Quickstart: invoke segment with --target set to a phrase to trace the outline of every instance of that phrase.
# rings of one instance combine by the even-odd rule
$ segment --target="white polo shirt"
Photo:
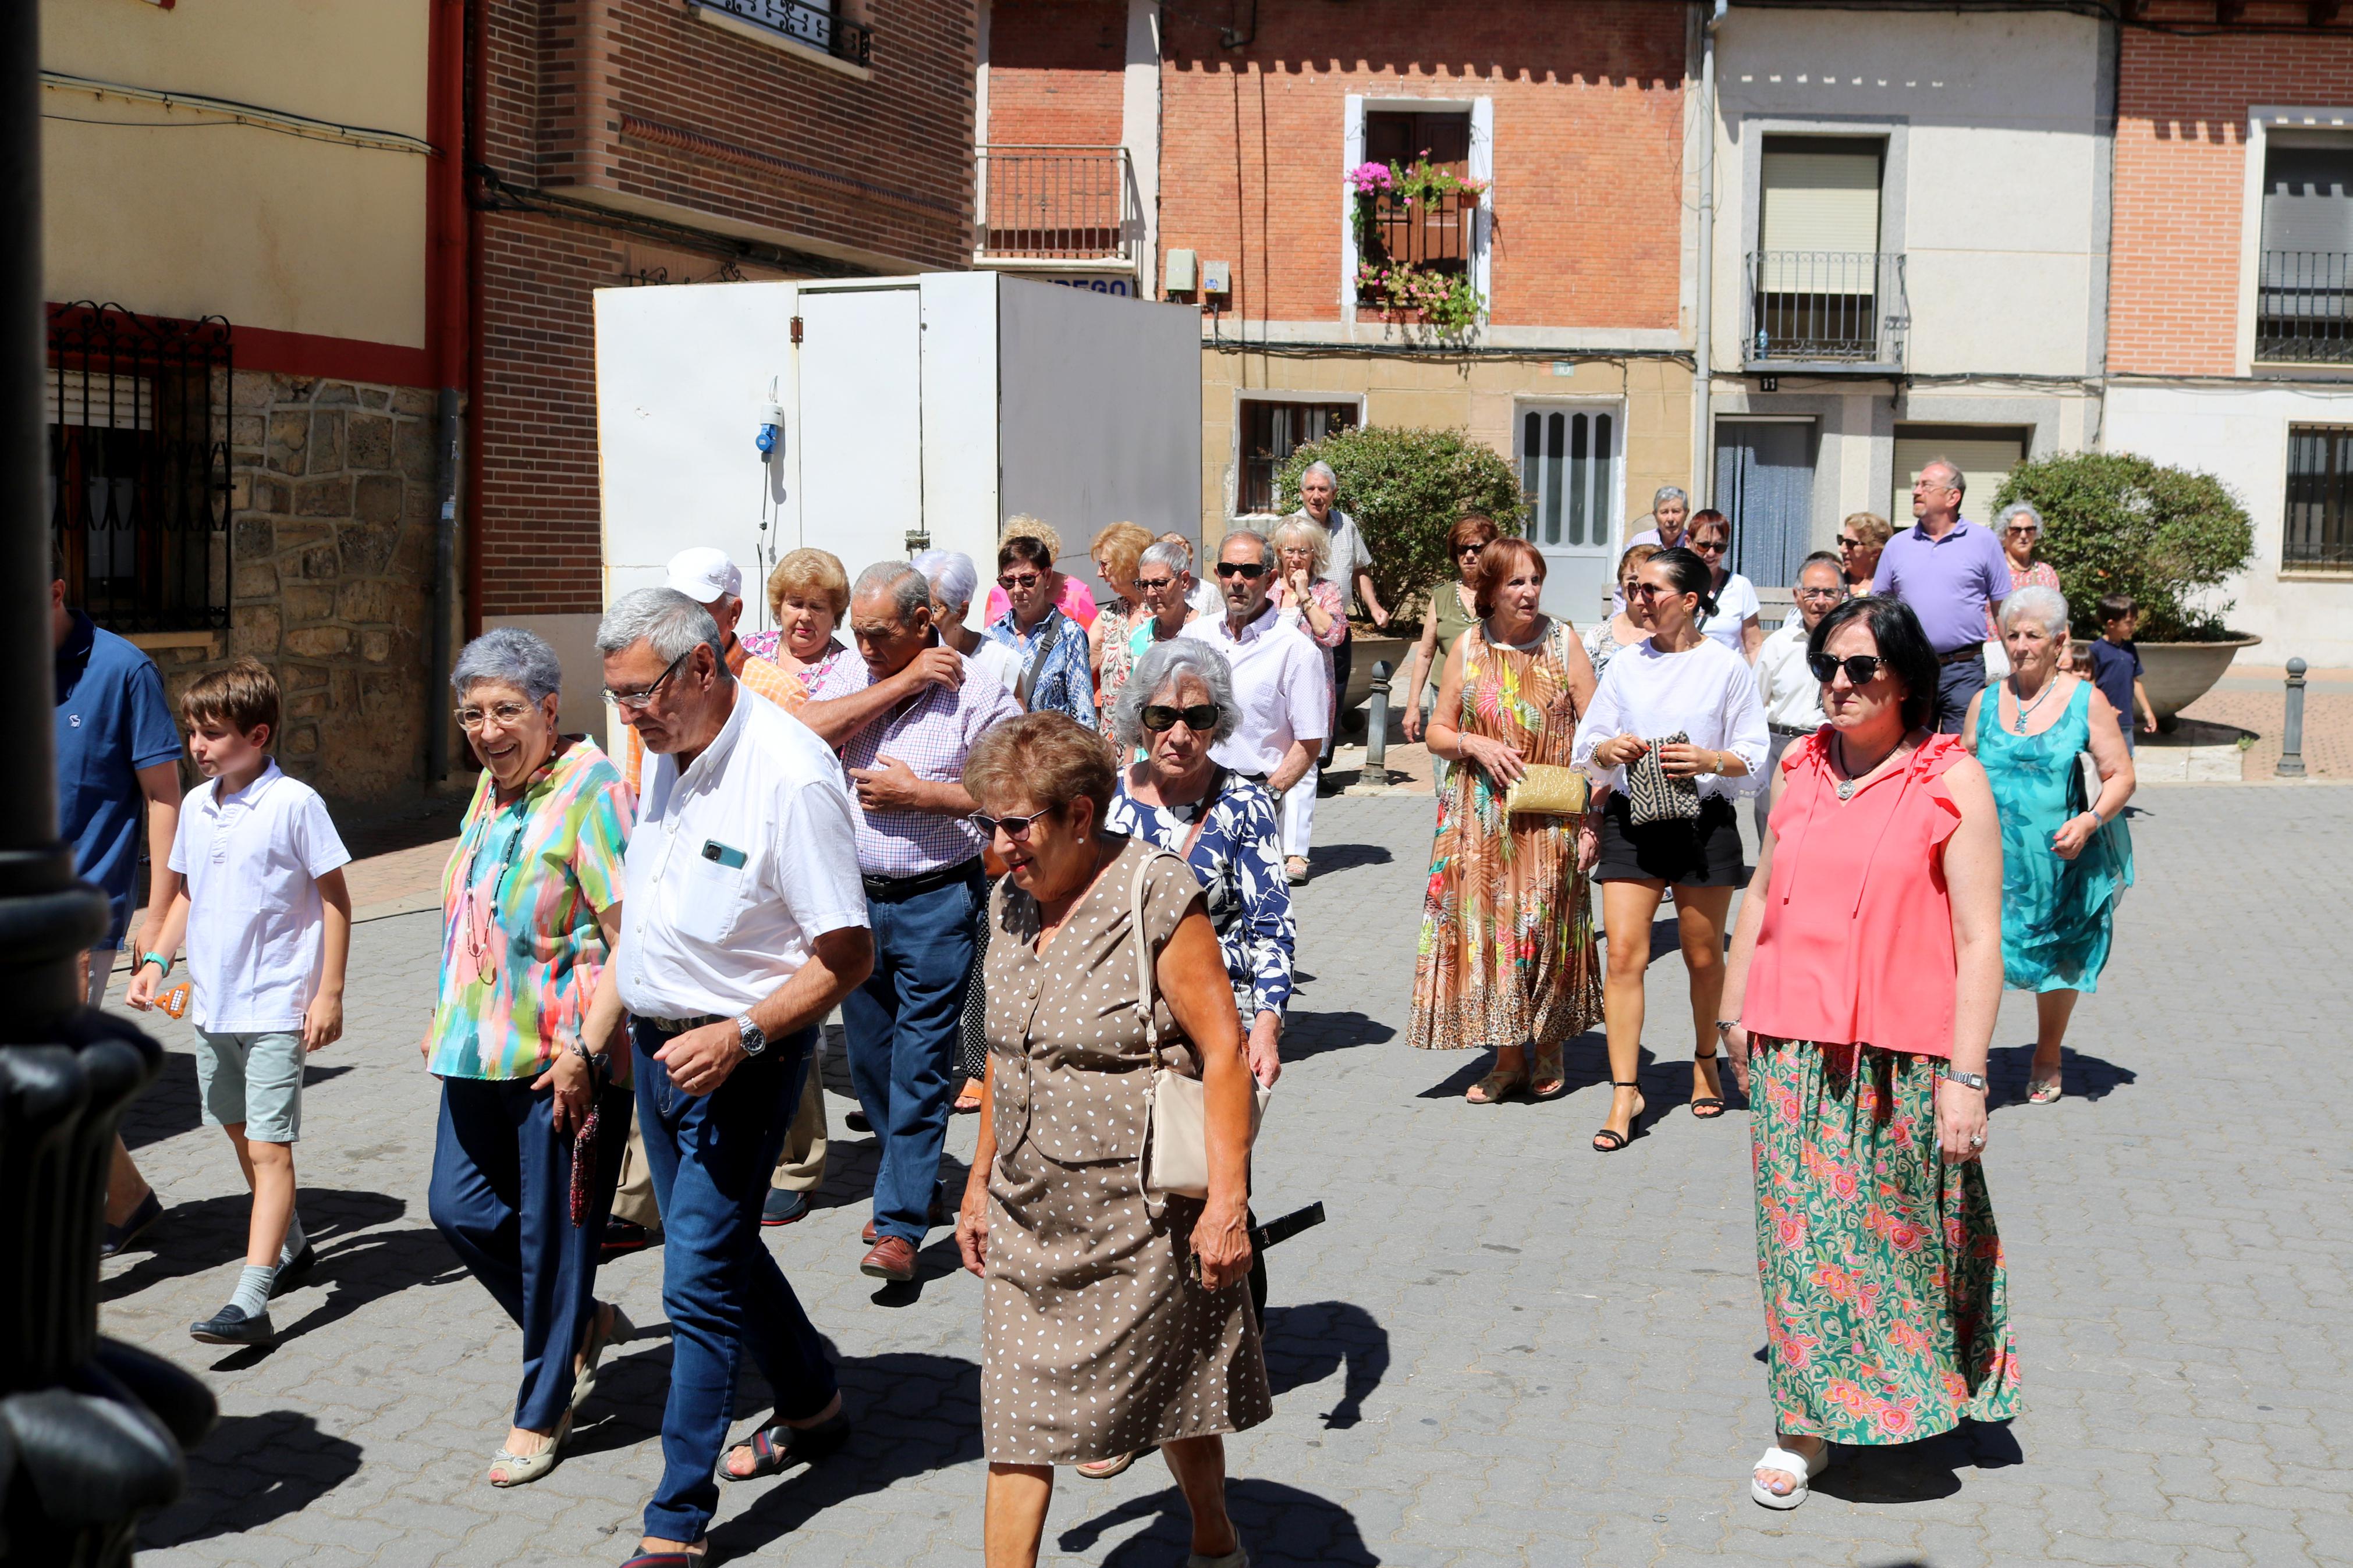
[[[731,714],[711,744],[682,774],[670,754],[650,758],[638,822],[628,847],[622,932],[616,961],[619,997],[629,1013],[654,1016],[737,1016],[765,998],[807,963],[815,939],[830,931],[870,924],[855,847],[855,811],[838,758],[809,728],[767,701],[749,700],[738,688]]]
[[[307,784],[283,774],[274,758],[245,790],[224,794],[216,778],[186,795],[167,864],[186,879],[190,910],[185,938],[186,967],[194,986],[190,1018],[197,1027],[217,1033],[299,1031],[314,994],[323,950],[323,903],[315,880],[351,860],[320,795]]]
[[[1331,685],[1323,651],[1303,631],[1286,622],[1271,603],[1235,638],[1223,612],[1189,622],[1177,635],[1196,638],[1217,649],[1229,664],[1240,717],[1233,733],[1211,750],[1214,761],[1231,771],[1262,778],[1272,772],[1295,741],[1320,742],[1330,731]]]
[[[1805,663],[1809,637],[1801,617],[1793,614],[1783,626],[1764,637],[1755,669],[1759,694],[1764,703],[1768,725],[1815,731],[1826,721],[1820,700],[1820,685]]]

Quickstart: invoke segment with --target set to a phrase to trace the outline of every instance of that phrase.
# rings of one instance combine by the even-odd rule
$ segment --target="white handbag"
[[[1146,1079],[1145,1138],[1139,1154],[1139,1169],[1147,1203],[1175,1195],[1199,1200],[1208,1197],[1209,1182],[1204,1088],[1200,1081],[1161,1066],[1150,951],[1143,922],[1145,876],[1157,854],[1145,857],[1135,870],[1131,893],[1131,934],[1137,955],[1139,1004],[1153,1064]],[[1250,1131],[1253,1142],[1271,1094],[1270,1089],[1254,1086]]]

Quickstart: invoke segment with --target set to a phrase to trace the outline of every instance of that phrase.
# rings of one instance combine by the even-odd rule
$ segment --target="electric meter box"
[[[982,616],[1002,520],[1024,512],[1050,524],[1061,539],[1060,566],[1104,597],[1086,552],[1098,530],[1122,520],[1199,542],[1202,405],[1198,310],[976,270],[871,279],[608,288],[595,293],[605,602],[664,579],[665,562],[690,545],[723,548],[744,572],[744,632],[769,626],[765,581],[778,558],[804,545],[833,552],[853,581],[866,566],[927,546],[968,553],[981,574],[970,624]]]

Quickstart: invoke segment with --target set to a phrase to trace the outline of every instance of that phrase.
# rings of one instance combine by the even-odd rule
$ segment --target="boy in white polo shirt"
[[[144,953],[128,996],[133,1007],[150,1007],[184,934],[186,938],[203,1121],[221,1127],[234,1147],[253,1196],[247,1261],[231,1302],[190,1331],[199,1342],[243,1345],[275,1343],[266,1305],[273,1292],[306,1274],[315,1258],[296,1215],[292,1146],[299,1137],[302,1058],[340,1037],[351,906],[343,870],[350,858],[317,792],[281,773],[268,749],[277,736],[281,701],[275,678],[257,660],[240,659],[192,683],[179,704],[192,757],[207,782],[186,795],[168,867],[182,879],[158,931],[158,951]]]

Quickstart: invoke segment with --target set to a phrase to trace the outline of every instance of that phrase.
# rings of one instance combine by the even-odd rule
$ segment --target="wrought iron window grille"
[[[46,378],[50,457],[52,544],[65,573],[69,601],[118,633],[222,629],[228,626],[231,326],[217,316],[191,321],[141,316],[117,307],[84,301],[50,308]]]
[[[1745,359],[1751,364],[1808,363],[1901,368],[1909,321],[1903,254],[1899,252],[1753,251],[1748,258],[1748,323]]]
[[[871,65],[872,28],[837,15],[832,5],[807,4],[801,0],[691,0],[691,4],[713,9],[765,28],[789,39],[862,68]]]
[[[2267,250],[2260,254],[2257,290],[2255,358],[2263,362],[2353,364],[2353,253]]]

